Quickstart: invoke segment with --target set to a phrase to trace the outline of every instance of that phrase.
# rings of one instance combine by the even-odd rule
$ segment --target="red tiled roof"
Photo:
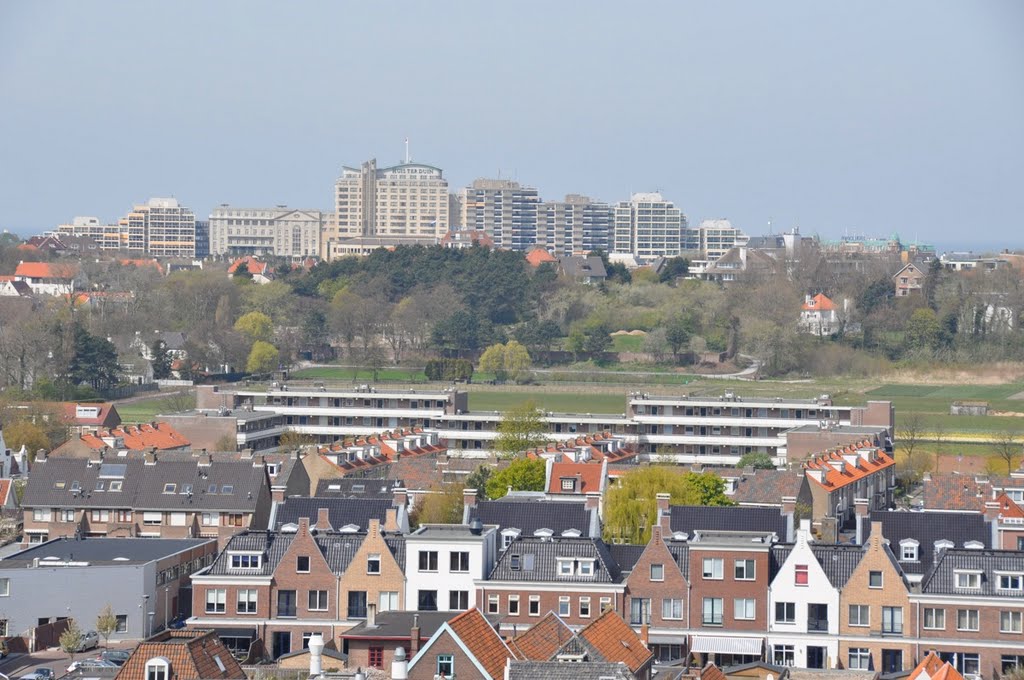
[[[447,624],[491,677],[496,679],[504,677],[504,669],[508,658],[515,656],[485,618],[476,608],[472,608],[449,620]]]
[[[237,269],[244,264],[251,275],[261,275],[269,273],[268,264],[260,261],[251,256],[245,256],[234,261],[228,269],[228,274],[234,274]]]
[[[0,283],[3,283],[9,281],[13,281],[15,277],[13,276],[15,275],[0,275]]]
[[[870,445],[869,441],[865,441],[816,456],[804,463],[804,469],[824,471],[824,480],[820,482],[812,476],[813,481],[830,490],[841,488],[875,473],[895,465],[894,459],[884,451]],[[857,454],[855,464],[851,464],[844,459],[843,454]],[[858,452],[865,449],[870,449],[871,453],[866,460]]]
[[[926,656],[911,672],[906,680],[916,680],[919,678],[929,678],[932,680],[964,680],[963,676],[948,662],[944,662],[938,657],[934,651],[930,651]]]
[[[588,492],[599,492],[601,489],[603,465],[599,462],[588,462],[586,463],[553,463],[548,491],[550,493],[573,493],[584,494]],[[580,481],[574,492],[563,491],[561,487],[561,479],[575,476]]]
[[[114,680],[147,680],[146,665],[151,658],[160,657],[167,659],[170,664],[168,677],[177,680],[245,680],[246,674],[213,630],[182,629],[166,631],[140,644],[117,673]],[[217,662],[218,658],[224,668],[223,672]]]
[[[0,507],[7,505],[8,497],[12,488],[12,480],[8,479],[0,479]]]
[[[77,271],[75,266],[68,264],[54,264],[43,262],[22,262],[18,264],[15,272],[15,276],[30,278],[55,279],[69,279],[73,278]]]
[[[511,645],[518,653],[520,658],[533,661],[547,661],[552,659],[555,655],[573,636],[573,631],[553,612],[549,612],[539,622],[511,641]]]
[[[107,446],[103,439],[105,437],[116,437],[123,438],[125,449],[140,450],[152,447],[161,450],[182,448],[190,446],[190,441],[183,436],[169,424],[165,422],[121,427],[105,430],[101,429],[81,436],[81,441],[91,448],[99,450]]]
[[[812,298],[809,303],[805,302],[801,308],[805,311],[832,311],[836,309],[836,306],[834,302],[823,294],[819,293]]]
[[[164,271],[162,265],[155,259],[120,259],[119,263],[126,266],[145,267],[155,267],[158,272],[163,273]]]
[[[553,263],[557,262],[557,258],[556,258],[542,248],[535,248],[526,255],[526,259],[531,266],[538,267],[544,263]]]
[[[700,680],[727,680],[728,676],[715,664],[710,662],[700,671]]]
[[[578,635],[585,640],[609,662],[623,662],[632,672],[636,673],[651,661],[653,655],[629,625],[613,609],[608,609],[599,618],[579,632]]]

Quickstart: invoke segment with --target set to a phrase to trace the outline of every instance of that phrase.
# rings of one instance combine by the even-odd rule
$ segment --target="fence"
[[[147,383],[140,385],[122,385],[105,390],[101,393],[104,399],[109,400],[118,400],[127,398],[143,392],[151,392],[159,390],[159,386],[155,383]]]

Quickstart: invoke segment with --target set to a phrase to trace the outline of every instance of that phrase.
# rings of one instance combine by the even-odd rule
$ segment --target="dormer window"
[[[239,554],[233,553],[229,555],[231,560],[230,565],[231,570],[240,570],[261,569],[261,554],[255,553],[241,553]]]
[[[900,561],[909,562],[917,562],[919,559],[919,542],[912,539],[906,539],[900,542]]]
[[[576,479],[572,477],[568,477],[564,478],[561,478],[561,487],[562,491],[575,491],[576,487]]]
[[[557,558],[558,562],[558,576],[580,576],[591,577],[594,573],[594,559],[564,558]]]
[[[1024,590],[1024,574],[1012,573],[1014,574],[998,574],[998,589],[1016,591]]]
[[[514,571],[519,571],[521,568],[521,556],[517,554],[510,555],[510,569]]]
[[[981,572],[973,572],[957,571],[955,574],[955,587],[959,589],[981,589]]]
[[[155,657],[150,659],[146,663],[146,680],[170,680],[170,675],[169,669],[170,663],[166,657]]]

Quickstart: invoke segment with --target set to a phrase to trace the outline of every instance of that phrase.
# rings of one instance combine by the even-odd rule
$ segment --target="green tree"
[[[462,520],[464,502],[463,495],[463,486],[456,484],[434,486],[430,492],[420,497],[411,515],[410,520],[412,525],[435,524],[460,524]]]
[[[724,479],[710,473],[683,472],[671,466],[655,465],[636,469],[623,476],[619,484],[608,491],[605,507],[604,534],[606,540],[633,543],[646,543],[650,538],[650,527],[658,522],[657,493],[669,493],[670,503],[676,505],[724,506],[733,504],[724,494]]]
[[[104,646],[107,647],[109,643],[109,639],[117,629],[117,618],[112,609],[111,605],[108,603],[101,611],[97,617],[95,630],[104,638]]]
[[[66,378],[71,385],[88,385],[98,390],[108,389],[118,382],[118,374],[120,370],[116,349],[110,341],[90,334],[82,325],[75,323],[73,330],[73,351]]]
[[[1006,475],[1010,475],[1018,462],[1022,451],[1022,447],[1015,432],[1007,429],[997,433],[992,437],[993,447],[998,459],[1006,464],[1007,471]]]
[[[251,311],[238,318],[234,325],[234,329],[244,335],[252,342],[260,341],[269,342],[273,334],[273,323],[271,317],[260,311]]]
[[[263,374],[268,373],[277,368],[279,356],[278,349],[266,341],[256,341],[253,345],[248,357],[246,365],[247,372],[255,374]]]
[[[505,346],[499,343],[490,346],[484,351],[480,358],[479,363],[480,371],[493,373],[499,382],[503,382],[506,380],[505,365]]]
[[[150,348],[150,352],[153,357],[151,363],[154,379],[164,379],[169,377],[171,373],[171,358],[166,349],[166,342],[158,337],[152,344]]]
[[[934,349],[938,342],[941,330],[938,318],[933,310],[927,307],[922,307],[915,310],[912,314],[906,328],[906,341],[910,346],[915,348]]]
[[[294,430],[288,429],[281,434],[279,442],[279,447],[284,450],[297,449],[304,446],[315,444],[317,440],[312,435],[300,433]]]
[[[53,445],[41,427],[28,420],[17,420],[3,426],[3,436],[7,446],[13,451],[19,451],[23,445],[32,457],[40,449],[49,450]]]
[[[546,477],[546,463],[543,459],[525,458],[518,458],[510,463],[507,467],[491,474],[486,483],[486,491],[488,499],[497,499],[505,496],[510,488],[515,491],[543,491]]]
[[[868,284],[861,292],[857,300],[857,308],[865,315],[869,315],[877,309],[888,304],[895,296],[895,287],[892,279],[888,276],[884,276]]]
[[[253,278],[252,272],[250,272],[246,263],[242,263],[237,267],[232,276],[234,281],[239,282],[252,282]]]
[[[749,453],[742,456],[737,463],[737,467],[741,469],[748,467],[752,467],[755,469],[775,469],[775,465],[770,455],[766,453]]]
[[[480,359],[480,371],[495,373],[496,379],[502,382],[509,379],[519,382],[523,380],[529,373],[531,362],[530,356],[526,348],[514,339],[505,344],[496,343],[485,350]]]
[[[491,477],[494,471],[493,467],[488,464],[482,464],[467,476],[466,481],[466,488],[477,490],[477,495],[479,500],[486,500],[489,498],[487,494],[487,484]]]
[[[68,627],[61,634],[58,639],[61,650],[68,654],[71,660],[74,661],[74,656],[82,642],[83,637],[82,632],[74,618],[69,619]]]
[[[672,317],[665,325],[666,339],[671,349],[674,356],[678,359],[681,350],[688,345],[693,334],[694,326],[693,320],[689,317],[680,316]]]
[[[686,258],[677,256],[669,259],[664,262],[661,272],[659,272],[659,278],[662,283],[667,283],[674,286],[676,280],[687,276],[688,272],[689,261]]]
[[[528,450],[545,444],[548,440],[548,427],[543,412],[539,409],[534,401],[529,400],[506,411],[498,425],[498,435],[494,442],[495,449],[499,456],[509,458]]]

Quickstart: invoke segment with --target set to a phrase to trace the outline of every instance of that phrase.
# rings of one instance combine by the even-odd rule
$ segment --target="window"
[[[167,494],[171,494],[175,493],[176,489],[176,483],[166,483],[163,489],[163,493]]]
[[[540,616],[540,599],[539,595],[531,595],[528,602],[529,612],[529,616]]]
[[[219,513],[207,513],[203,512],[201,520],[203,526],[217,526],[219,523]]]
[[[571,605],[569,596],[560,596],[559,599],[558,614],[562,617],[567,617],[571,616]]]
[[[777,665],[787,666],[791,666],[795,665],[795,652],[794,645],[775,645],[773,648],[773,663]]]
[[[418,610],[423,611],[437,611],[437,590],[418,590]]]
[[[650,564],[650,581],[664,581],[664,564]]]
[[[469,608],[469,591],[450,591],[449,596],[449,610],[456,611],[465,610]]]
[[[871,665],[871,657],[868,648],[850,648],[848,656],[848,668],[852,670],[869,670]]]
[[[721,580],[723,577],[723,560],[720,558],[703,558],[702,574],[703,578],[711,580]]]
[[[981,574],[976,572],[955,572],[955,587],[962,589],[980,589],[981,585]]]
[[[226,589],[208,589],[206,592],[206,613],[225,613],[226,609]]]
[[[508,599],[508,614],[515,616],[519,615],[519,607],[520,601],[518,595],[510,595]]]
[[[998,589],[1003,590],[1020,590],[1024,589],[1024,577],[1020,574],[1001,574],[998,578]]]
[[[367,558],[367,574],[380,574],[381,566],[381,558],[380,554],[370,554]]]
[[[612,601],[610,597],[601,597],[599,603],[600,601],[600,608],[599,613],[602,613],[607,610],[611,608],[611,603]]]
[[[901,549],[900,560],[914,562],[918,561],[918,542],[908,538],[900,543]]]
[[[736,560],[734,566],[734,578],[737,580],[755,580],[755,562],[751,559],[746,559],[744,560]]]
[[[970,654],[964,653],[955,658],[957,662],[956,666],[962,675],[966,676],[970,675],[975,676],[980,676],[980,663],[979,654],[975,653]]]
[[[128,628],[127,619],[128,618],[126,614],[118,614],[115,618],[115,632],[120,633],[126,633]]]
[[[1001,671],[1004,675],[1016,668],[1024,666],[1024,655],[1001,655]]]
[[[117,521],[123,523],[132,521],[132,512],[129,510],[117,510]]]
[[[592,576],[594,572],[594,562],[590,560],[581,560],[578,564],[578,572],[580,576]]]
[[[945,629],[945,610],[942,608],[931,608],[925,607],[923,613],[923,628],[931,630],[941,630]]]
[[[310,556],[297,556],[296,563],[296,573],[310,573]]]
[[[979,628],[979,611],[971,609],[960,609],[957,613],[957,629],[961,631],[977,631]]]
[[[510,570],[515,571],[520,570],[521,566],[521,556],[517,554],[510,555]]]
[[[775,619],[776,623],[789,624],[795,623],[795,603],[791,602],[776,602],[775,607]]]
[[[666,598],[662,600],[662,619],[669,620],[681,620],[683,617],[683,600],[680,598]]]
[[[569,560],[560,560],[558,563],[559,572],[558,572],[560,576],[568,576],[573,574],[573,562]]]
[[[870,626],[870,608],[868,605],[852,604],[849,607],[849,626]]]
[[[105,523],[109,521],[109,510],[91,510],[91,522]]]
[[[808,565],[795,565],[794,576],[794,584],[800,586],[807,586],[809,582],[809,570]]]
[[[8,597],[10,594],[10,583],[9,578],[0,578],[0,597]]]
[[[1000,611],[1000,632],[1005,633],[1022,633],[1022,611]]]
[[[113,480],[109,482],[108,490],[112,492],[120,492],[123,487],[123,482],[120,480]]]
[[[755,617],[755,599],[749,598],[736,598],[734,601],[734,619],[739,620],[753,620]]]
[[[462,573],[469,572],[469,552],[450,552],[450,572],[457,573]]]
[[[703,597],[702,620],[703,625],[722,625],[723,607],[723,598]]]
[[[233,554],[231,557],[231,569],[259,569],[261,565],[261,556],[257,554]]]
[[[399,610],[399,593],[396,591],[384,591],[379,593],[379,604],[378,611],[380,612]]]
[[[487,613],[490,614],[500,614],[500,595],[493,594],[488,596]]]
[[[903,612],[902,607],[890,607],[886,606],[882,608],[882,634],[902,634],[903,630]]]
[[[591,599],[590,597],[579,597],[579,616],[582,618],[590,618]]]
[[[257,590],[253,589],[240,589],[237,591],[236,612],[242,614],[253,614],[257,612]]]
[[[169,680],[169,661],[161,656],[147,660],[146,665],[146,680]]]
[[[881,571],[869,571],[869,588],[883,588],[883,576]]]
[[[424,572],[436,572],[438,569],[438,555],[437,551],[419,551],[419,571]]]
[[[631,597],[630,602],[630,625],[640,625],[650,622],[650,598]]]
[[[452,678],[454,675],[454,656],[451,654],[440,654],[437,656],[436,669],[436,675],[442,676],[448,678]]]
[[[296,617],[296,590],[278,590],[277,615],[280,617]]]
[[[368,665],[374,668],[383,669],[384,665],[383,658],[384,658],[383,654],[384,650],[382,646],[370,646],[368,652]]]
[[[308,593],[308,611],[327,611],[328,607],[328,590],[310,590]]]
[[[50,509],[41,509],[37,508],[33,510],[33,520],[37,522],[47,522],[51,521],[51,513]]]

